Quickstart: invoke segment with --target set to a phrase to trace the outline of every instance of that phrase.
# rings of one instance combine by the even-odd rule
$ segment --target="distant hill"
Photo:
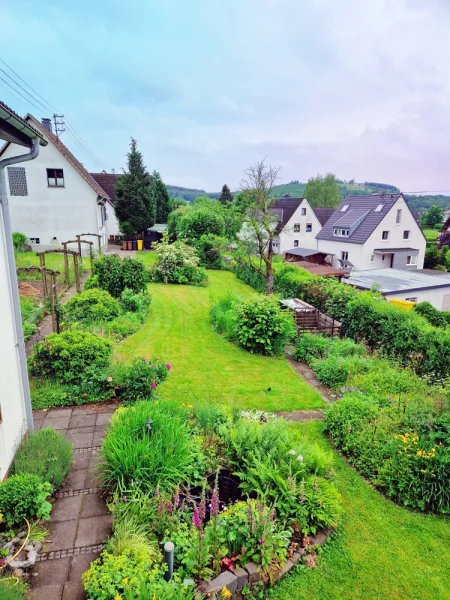
[[[388,184],[373,182],[367,182],[359,183],[352,180],[348,181],[337,180],[340,193],[342,197],[354,195],[369,195],[373,193],[398,193],[400,190],[395,186]],[[405,195],[411,208],[422,212],[435,204],[439,206],[444,210],[450,207],[450,196],[438,195]],[[212,198],[219,198],[221,192],[206,192],[205,190],[189,188],[178,186],[167,185],[169,195],[174,198],[181,198],[187,201],[192,201],[199,196],[206,195]],[[303,196],[306,187],[306,183],[299,182],[297,179],[288,183],[275,186],[273,190],[273,197],[282,197],[287,194],[294,198]]]

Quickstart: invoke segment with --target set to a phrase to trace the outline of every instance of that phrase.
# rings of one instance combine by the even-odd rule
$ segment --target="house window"
[[[334,235],[340,237],[348,237],[349,235],[349,229],[338,228],[334,228]]]
[[[59,169],[47,168],[47,179],[49,187],[64,187],[64,180],[63,169]]]
[[[413,255],[411,256],[407,256],[406,264],[409,265],[416,265],[417,263],[417,255]]]
[[[300,225],[301,224],[298,223],[294,224],[294,232],[300,232]]]
[[[311,223],[307,223],[306,226],[306,232],[312,232],[312,225]]]
[[[341,259],[344,260],[348,260],[348,251],[341,251]]]
[[[404,230],[403,233],[403,238],[404,240],[408,240],[410,237],[410,230]]]
[[[40,238],[30,238],[30,243],[31,245],[36,244],[40,244]]]
[[[373,253],[371,256],[370,262],[373,263],[374,261],[374,259],[375,257]]]
[[[401,215],[402,211],[401,209],[397,209],[396,218],[396,224],[399,224],[401,220]]]
[[[298,240],[294,240],[294,247],[298,247],[299,246],[299,242]]]
[[[24,167],[8,167],[8,175],[10,191],[10,196],[28,196],[26,175]]]
[[[383,231],[382,234],[382,240],[388,240],[389,238],[389,231]]]
[[[382,255],[382,261],[385,261],[385,255]]]
[[[408,301],[412,302],[417,303],[417,299],[419,298],[416,297],[409,297],[404,299],[407,301]]]
[[[302,208],[301,209],[301,215],[304,216],[306,215],[306,208],[304,207]]]

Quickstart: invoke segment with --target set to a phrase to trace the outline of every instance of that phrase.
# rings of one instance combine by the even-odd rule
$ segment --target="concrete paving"
[[[66,436],[74,445],[75,449],[70,471],[58,492],[52,510],[51,519],[47,526],[49,533],[41,555],[41,561],[37,563],[32,573],[31,582],[30,600],[85,600],[86,596],[81,581],[81,576],[89,567],[90,563],[98,557],[102,546],[111,533],[112,519],[104,499],[104,492],[100,487],[97,468],[99,460],[98,449],[105,434],[108,423],[116,408],[117,403],[106,403],[40,411],[34,411],[35,429],[39,430],[46,427],[53,427]]]

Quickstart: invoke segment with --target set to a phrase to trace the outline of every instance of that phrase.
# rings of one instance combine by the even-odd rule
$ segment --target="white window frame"
[[[341,260],[349,260],[348,257],[348,251],[341,251]]]
[[[385,230],[383,231],[382,232],[382,241],[389,241],[389,234],[390,234],[389,230]],[[384,234],[387,234],[386,238],[385,236],[384,238]]]
[[[406,264],[409,266],[417,265],[417,255],[408,255],[406,260]]]
[[[299,223],[294,223],[294,233],[299,233],[301,229],[301,224]]]
[[[312,223],[306,223],[305,227],[305,231],[308,232],[312,232]]]

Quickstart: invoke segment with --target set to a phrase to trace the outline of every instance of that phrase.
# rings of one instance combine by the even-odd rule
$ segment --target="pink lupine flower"
[[[274,508],[270,516],[270,522],[273,522],[275,517],[276,512],[275,508]]]
[[[219,512],[219,493],[217,489],[215,488],[212,495],[211,502],[211,514],[212,516],[216,516]]]
[[[156,388],[157,384],[154,382],[151,383],[151,388],[154,389]]]
[[[206,503],[204,495],[203,494],[201,501],[199,505],[199,515],[202,522],[205,520],[206,514]]]
[[[169,506],[169,513],[172,514],[173,510],[173,505],[172,501],[170,501]]]
[[[265,545],[264,544],[265,542],[263,537],[261,537],[259,541],[259,544],[261,547]]]
[[[199,509],[197,505],[195,505],[194,508],[192,520],[193,524],[196,529],[200,529],[201,525],[201,521],[200,516]]]
[[[180,503],[179,487],[178,486],[176,490],[175,501],[175,508],[179,508],[178,507]]]

